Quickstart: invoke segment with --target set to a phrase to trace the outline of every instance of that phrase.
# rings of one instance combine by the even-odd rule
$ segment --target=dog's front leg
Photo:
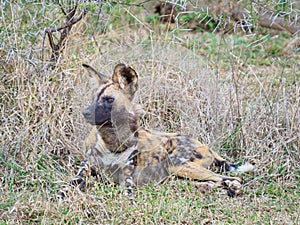
[[[84,191],[86,188],[86,181],[87,177],[92,174],[89,165],[87,158],[80,163],[80,166],[75,178],[70,181],[69,183],[69,187],[67,187],[59,191],[56,197],[57,200],[61,200],[66,198],[68,191],[69,193],[70,186],[74,186],[78,187],[81,191]]]
[[[80,166],[75,178],[74,179],[70,181],[70,186],[76,186],[82,191],[84,191],[86,187],[86,178],[90,176],[88,175],[91,175],[91,170],[89,166],[88,160],[86,159],[80,163]]]

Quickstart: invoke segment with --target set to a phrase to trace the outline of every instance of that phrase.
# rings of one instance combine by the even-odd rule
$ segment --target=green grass
[[[0,26],[0,83],[0,224],[295,224],[299,224],[299,191],[300,185],[299,130],[299,48],[288,46],[296,38],[283,33],[274,34],[268,30],[254,35],[213,33],[196,31],[192,33],[174,29],[171,25],[159,23],[158,16],[139,8],[107,2],[98,20],[99,5],[88,3],[90,12],[85,19],[74,26],[64,52],[57,68],[45,68],[51,53],[47,38],[43,47],[43,29],[62,26],[64,16],[56,3],[28,3],[21,1],[17,3],[1,2],[0,14],[3,20]],[[242,163],[248,160],[256,165],[255,173],[242,175],[244,182],[243,195],[233,198],[228,197],[225,190],[219,189],[204,191],[191,181],[173,178],[158,186],[146,186],[135,190],[134,201],[126,196],[123,187],[100,183],[92,177],[89,181],[91,185],[85,193],[69,187],[70,195],[65,201],[53,201],[59,189],[66,187],[76,172],[79,162],[83,158],[82,141],[90,129],[81,117],[81,111],[91,101],[87,77],[81,67],[81,63],[90,63],[105,74],[110,75],[113,67],[120,62],[130,64],[140,75],[140,90],[135,100],[141,104],[148,113],[142,116],[141,121],[146,128],[189,134],[197,138],[233,162]],[[79,9],[86,7],[82,2]],[[43,53],[45,64],[41,63]],[[193,19],[187,16],[184,20]]]
[[[124,190],[119,187],[101,186],[95,187],[87,193],[77,193],[69,199],[58,203],[47,201],[47,196],[43,193],[32,195],[35,192],[28,192],[21,198],[25,201],[12,202],[6,206],[2,206],[2,208],[9,208],[13,205],[22,212],[22,217],[20,221],[28,223],[38,222],[41,218],[45,219],[43,223],[47,223],[53,220],[67,224],[82,223],[96,223],[100,220],[103,223],[117,224],[122,223],[130,223],[138,224],[145,223],[149,224],[166,223],[174,224],[193,223],[200,224],[205,220],[219,224],[239,224],[255,222],[291,224],[299,219],[296,213],[298,209],[297,197],[291,198],[291,192],[284,196],[275,196],[269,193],[254,194],[253,190],[242,197],[232,199],[224,196],[220,191],[209,194],[202,194],[186,181],[173,181],[166,185],[162,185],[158,187],[144,187],[136,191],[134,202],[124,196]],[[35,207],[29,207],[30,204]]]

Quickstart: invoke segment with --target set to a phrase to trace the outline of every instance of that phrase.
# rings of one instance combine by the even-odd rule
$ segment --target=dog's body
[[[229,195],[235,195],[239,193],[241,189],[241,179],[237,177],[230,177],[217,174],[207,169],[212,165],[220,166],[226,170],[238,170],[242,168],[231,164],[207,147],[207,146],[188,136],[180,135],[172,133],[163,133],[150,131],[139,127],[138,123],[139,113],[139,106],[131,102],[138,87],[138,76],[133,69],[122,64],[118,64],[115,68],[112,80],[94,70],[91,66],[83,65],[88,69],[89,73],[95,76],[98,80],[99,88],[96,95],[94,103],[83,112],[85,119],[94,126],[92,130],[86,139],[84,143],[87,161],[94,174],[100,173],[100,169],[113,178],[114,182],[123,185],[142,185],[148,183],[159,183],[165,179],[170,175],[201,181],[212,181],[222,185],[229,190]],[[77,176],[82,177],[84,173],[82,168],[88,164],[84,162],[82,167]]]

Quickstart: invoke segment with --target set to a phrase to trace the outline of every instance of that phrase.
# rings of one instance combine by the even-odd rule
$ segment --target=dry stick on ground
[[[80,20],[84,18],[88,11],[85,8],[79,17],[75,18],[75,14],[77,9],[77,5],[69,10],[68,12],[65,11],[61,5],[62,4],[59,4],[62,11],[66,17],[66,23],[62,26],[58,28],[54,28],[48,29],[45,30],[45,34],[47,34],[52,51],[51,55],[50,62],[55,62],[56,64],[61,54],[65,47],[67,37],[69,35],[73,25],[80,21]],[[59,41],[55,45],[53,38],[53,33],[56,32],[60,32],[60,36]]]

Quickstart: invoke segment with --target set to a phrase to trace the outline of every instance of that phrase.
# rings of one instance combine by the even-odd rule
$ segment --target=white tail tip
[[[254,170],[255,168],[252,164],[248,163],[246,163],[242,165],[237,167],[235,171],[244,172],[249,172]]]

